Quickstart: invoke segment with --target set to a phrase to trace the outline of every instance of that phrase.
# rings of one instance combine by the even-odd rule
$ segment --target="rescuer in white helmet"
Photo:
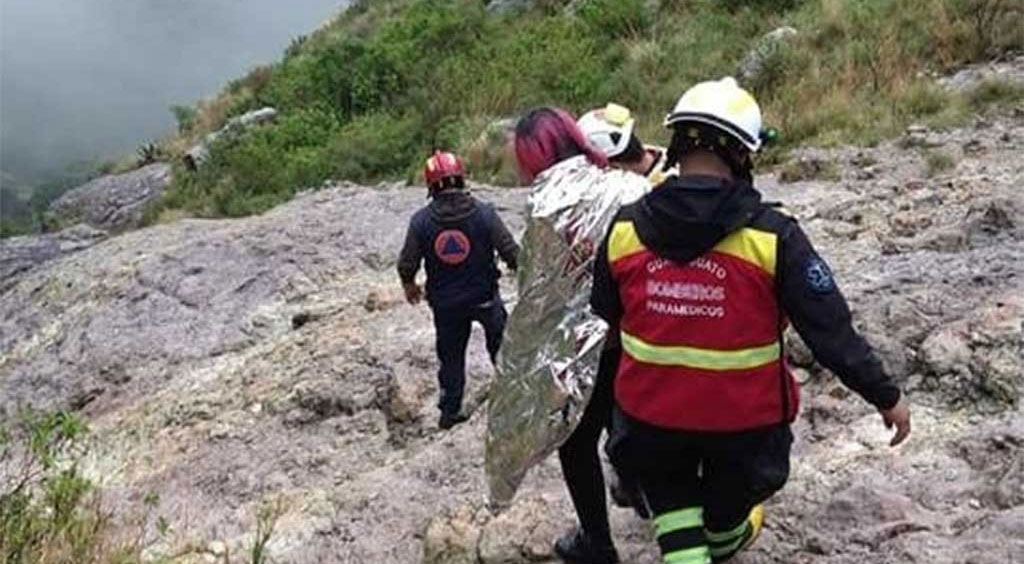
[[[666,149],[660,147],[643,144],[635,132],[635,119],[628,108],[611,102],[607,106],[587,112],[578,121],[578,125],[590,144],[608,157],[610,166],[630,171],[648,178],[652,186],[656,186],[676,172],[665,168]]]
[[[667,157],[680,171],[642,199],[621,209],[596,257],[591,307],[619,333],[622,351],[614,383],[615,408],[608,450],[619,474],[636,487],[654,519],[658,544],[666,564],[708,564],[725,561],[755,541],[763,523],[762,503],[783,487],[788,478],[792,422],[798,414],[799,391],[786,363],[783,333],[790,322],[819,362],[880,411],[886,426],[897,428],[890,445],[899,445],[910,434],[910,411],[905,399],[865,340],[852,327],[850,311],[826,262],[819,256],[796,221],[764,202],[753,186],[753,155],[762,147],[761,114],[757,101],[731,78],[700,83],[685,92],[664,122],[674,132]]]

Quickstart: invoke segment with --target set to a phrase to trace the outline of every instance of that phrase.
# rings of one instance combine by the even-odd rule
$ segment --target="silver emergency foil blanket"
[[[519,299],[509,318],[497,365],[497,374],[491,387],[486,444],[486,469],[492,506],[499,509],[509,504],[528,470],[554,452],[576,427],[589,400],[595,380],[600,352],[607,332],[607,324],[591,312],[589,304],[594,256],[620,206],[636,200],[649,190],[648,181],[639,175],[611,169],[602,170],[581,157],[574,157],[551,168],[536,178],[528,203],[527,225],[522,243],[517,276]]]

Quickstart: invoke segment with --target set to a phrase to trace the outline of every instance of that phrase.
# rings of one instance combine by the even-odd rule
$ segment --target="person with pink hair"
[[[578,156],[584,156],[589,163],[604,169],[608,164],[607,157],[600,151],[588,144],[572,115],[560,108],[542,107],[529,112],[516,124],[514,144],[516,162],[521,179],[526,183],[532,183],[538,175],[559,163]]]
[[[564,476],[581,525],[555,543],[555,552],[564,560],[578,564],[613,564],[619,561],[609,530],[604,477],[598,452],[599,438],[610,422],[613,402],[612,381],[620,354],[616,335],[606,335],[608,327],[589,308],[594,253],[620,207],[649,192],[649,183],[641,176],[608,167],[607,157],[588,142],[571,114],[559,108],[542,107],[528,112],[515,127],[514,150],[520,178],[532,187],[517,276],[519,299],[508,320],[506,334],[490,396],[487,443],[487,467],[492,503],[509,503],[527,471],[557,449]]]

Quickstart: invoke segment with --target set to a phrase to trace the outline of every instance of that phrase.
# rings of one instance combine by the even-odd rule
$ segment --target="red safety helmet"
[[[462,178],[465,174],[463,163],[457,156],[452,153],[437,150],[426,162],[424,172],[424,176],[427,186],[431,187],[445,179],[455,177]]]

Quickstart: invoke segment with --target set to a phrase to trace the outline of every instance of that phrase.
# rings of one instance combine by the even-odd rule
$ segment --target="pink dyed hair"
[[[588,144],[583,134],[578,127],[574,118],[569,112],[558,108],[542,107],[530,111],[518,121],[515,130],[515,153],[520,176],[524,182],[529,183],[539,174],[559,162],[578,155],[586,155],[589,161],[602,168],[607,166],[608,162],[605,155]]]

